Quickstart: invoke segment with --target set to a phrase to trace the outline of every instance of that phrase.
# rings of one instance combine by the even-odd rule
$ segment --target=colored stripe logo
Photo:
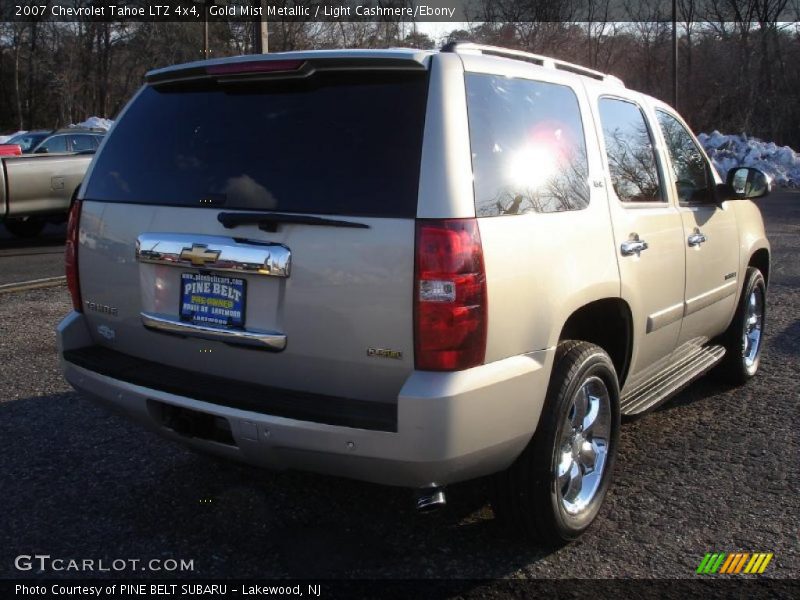
[[[763,574],[775,554],[771,553],[706,553],[699,565],[696,571],[697,574]]]

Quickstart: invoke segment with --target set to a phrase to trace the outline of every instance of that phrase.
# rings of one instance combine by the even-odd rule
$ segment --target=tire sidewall
[[[740,313],[737,325],[738,343],[739,350],[738,355],[738,359],[741,364],[741,368],[746,378],[750,378],[754,376],[758,370],[760,363],[761,354],[763,347],[766,322],[766,286],[763,276],[759,270],[753,269],[750,273],[741,300]],[[752,365],[748,366],[745,360],[744,351],[743,338],[745,334],[747,307],[751,295],[756,289],[761,296],[761,334],[757,351],[756,357]]]
[[[600,509],[611,481],[617,451],[620,423],[619,398],[619,388],[613,364],[607,354],[596,347],[594,352],[584,357],[578,369],[567,382],[554,382],[551,390],[553,402],[550,413],[547,434],[541,442],[546,448],[540,448],[543,457],[547,456],[547,491],[549,495],[549,501],[559,535],[564,539],[576,539],[592,523]],[[559,499],[555,474],[559,448],[557,446],[560,428],[570,409],[574,395],[587,379],[594,376],[599,377],[604,383],[608,392],[610,401],[611,423],[609,438],[609,447],[601,483],[593,498],[585,510],[575,516],[567,514]]]

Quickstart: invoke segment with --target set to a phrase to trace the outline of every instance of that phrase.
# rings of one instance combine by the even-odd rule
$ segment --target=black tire
[[[22,238],[30,238],[35,237],[40,234],[46,225],[45,221],[38,219],[29,218],[25,219],[12,219],[5,222],[6,229],[14,236]]]
[[[754,267],[748,267],[742,293],[733,319],[727,331],[721,336],[720,341],[726,349],[725,356],[714,372],[720,379],[735,385],[742,385],[755,375],[759,366],[766,321],[766,286],[764,278],[760,270]],[[761,315],[759,324],[760,330],[754,355],[749,352],[750,347],[745,342],[749,317],[749,308],[754,296],[760,300]]]
[[[510,529],[546,545],[558,546],[577,538],[591,525],[601,506],[610,482],[616,454],[620,423],[619,398],[619,387],[613,363],[606,352],[598,346],[582,341],[564,341],[558,346],[545,402],[536,432],[523,452],[509,468],[494,477],[494,491],[493,508],[498,519]],[[599,483],[585,507],[575,514],[568,514],[563,502],[566,497],[557,482],[556,468],[566,460],[579,464],[573,453],[571,460],[562,450],[570,446],[569,438],[564,444],[563,432],[570,428],[574,415],[573,401],[584,385],[599,385],[598,381],[604,385],[608,396],[608,405],[604,420],[608,424],[607,447],[604,465],[600,470]]]

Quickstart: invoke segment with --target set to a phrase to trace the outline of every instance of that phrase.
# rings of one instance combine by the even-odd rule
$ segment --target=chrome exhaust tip
[[[446,498],[444,488],[438,487],[431,487],[429,488],[425,488],[419,491],[416,498],[415,505],[418,512],[423,513],[429,513],[437,510],[446,505]]]

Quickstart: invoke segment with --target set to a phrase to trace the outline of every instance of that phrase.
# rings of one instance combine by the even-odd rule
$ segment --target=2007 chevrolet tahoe
[[[521,531],[553,543],[577,538],[594,520],[609,486],[622,416],[650,410],[711,368],[738,384],[756,374],[762,342],[770,249],[755,199],[769,192],[770,180],[755,169],[733,169],[723,184],[683,120],[669,105],[626,88],[617,78],[541,56],[461,42],[435,52],[411,50],[313,51],[213,60],[154,70],[113,127],[72,207],[66,261],[74,310],[58,327],[65,378],[78,389],[164,435],[202,450],[272,468],[304,469],[422,490],[419,506],[442,503],[444,485],[495,473],[495,512]]]

